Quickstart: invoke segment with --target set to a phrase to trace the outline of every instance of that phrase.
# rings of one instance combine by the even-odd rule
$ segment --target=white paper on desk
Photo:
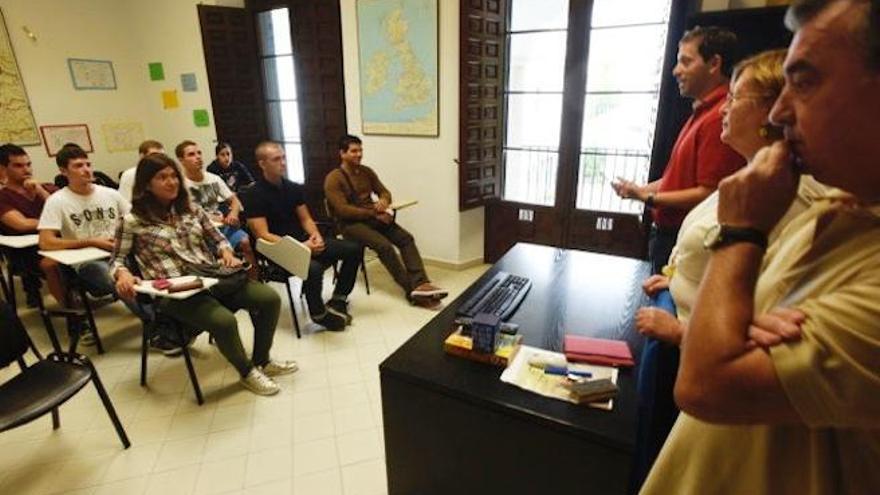
[[[136,292],[150,295],[156,297],[163,297],[173,299],[186,299],[197,293],[207,289],[218,283],[218,279],[207,277],[200,277],[203,283],[203,287],[179,292],[169,293],[167,289],[157,289],[153,287],[153,280],[143,280],[138,284],[134,288]],[[167,279],[172,285],[190,282],[195,280],[197,276],[182,276]]]
[[[528,346],[522,345],[513,360],[501,375],[501,381],[538,394],[547,397],[564,400],[573,403],[578,403],[569,390],[562,385],[566,377],[558,375],[545,374],[542,369],[529,365],[529,361],[536,360],[547,362],[566,361],[563,354]],[[617,383],[618,373],[617,368],[611,367],[578,363],[570,363],[569,368],[592,373],[592,379],[610,378],[612,382]],[[613,398],[606,401],[589,403],[589,407],[607,410],[613,409]]]

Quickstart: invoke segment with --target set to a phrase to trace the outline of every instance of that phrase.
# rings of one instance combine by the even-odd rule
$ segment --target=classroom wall
[[[0,0],[0,4],[37,125],[84,123],[88,125],[95,151],[90,157],[97,168],[113,176],[135,163],[137,151],[108,152],[101,127],[105,123],[142,122],[145,137],[161,140],[169,151],[178,141],[190,137],[212,153],[215,134],[196,7],[197,3],[243,7],[242,0],[5,0]],[[112,60],[117,83],[117,90],[80,91],[73,89],[66,58]],[[41,145],[28,147],[39,179],[49,180],[58,172],[54,162]],[[163,110],[160,91],[177,88],[181,107],[171,110]],[[185,93],[180,90],[180,72],[195,72],[198,85],[197,93]],[[160,82],[148,81],[147,62],[163,61],[166,79]],[[194,108],[206,108],[212,118],[210,127],[196,128],[191,114]],[[37,39],[31,40],[22,27],[27,26]]]
[[[413,233],[425,258],[454,265],[466,264],[483,258],[483,208],[458,212],[458,167],[455,162],[458,157],[458,95],[459,13],[458,2],[444,0],[439,2],[439,60],[440,136],[435,138],[362,135],[356,12],[356,0],[340,0],[342,23],[344,71],[348,125],[349,131],[362,137],[364,141],[364,162],[375,169],[396,199],[418,199],[420,203],[415,207],[401,211],[398,218],[401,224]]]

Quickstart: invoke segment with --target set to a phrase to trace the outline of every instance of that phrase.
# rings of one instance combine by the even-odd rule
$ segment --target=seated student
[[[134,299],[134,285],[138,282],[125,265],[131,252],[144,278],[155,279],[177,277],[190,274],[195,270],[241,270],[242,262],[235,257],[231,246],[214,226],[206,212],[195,204],[191,204],[183,186],[184,179],[178,166],[165,154],[150,154],[140,160],[136,177],[132,213],[126,214],[118,232],[113,267],[117,290],[122,298]],[[190,328],[207,330],[215,339],[218,349],[240,374],[242,385],[256,394],[269,395],[278,393],[280,388],[271,377],[296,371],[298,365],[292,361],[274,361],[269,357],[280,309],[280,299],[277,293],[266,285],[244,278],[238,286],[221,290],[216,288],[200,292],[184,300],[160,299],[158,303],[163,312]],[[237,309],[247,309],[254,326],[253,354],[250,360],[245,354],[234,313]]]
[[[119,191],[127,201],[132,201],[132,191],[135,179],[136,165],[121,172],[119,184]],[[151,153],[165,153],[164,146],[159,142],[155,140],[145,140],[139,145],[138,150],[139,156],[138,160]]]
[[[118,189],[119,184],[106,174],[97,170],[92,170],[93,177],[92,181],[96,184],[113,189]],[[60,189],[68,185],[68,178],[63,174],[59,174],[55,176],[54,181],[55,186]],[[67,143],[62,146],[62,149],[72,147],[82,150],[82,149],[77,143]],[[62,166],[57,155],[56,156],[56,164],[60,167]]]
[[[431,284],[425,271],[423,262],[412,235],[396,223],[390,209],[391,195],[371,168],[361,164],[363,151],[361,139],[352,135],[344,135],[339,142],[340,167],[330,172],[325,179],[324,191],[333,215],[340,221],[343,237],[370,247],[378,253],[381,262],[391,274],[397,284],[404,289],[406,298],[414,304],[431,309],[439,309],[441,299],[448,295],[447,291]],[[373,202],[372,194],[378,195],[378,200]],[[400,257],[395,250],[395,245],[400,251]]]
[[[116,190],[94,184],[92,166],[84,150],[78,147],[68,146],[59,151],[57,159],[61,173],[68,179],[68,185],[50,196],[46,201],[38,223],[40,250],[58,250],[88,247],[95,247],[112,253],[115,243],[114,237],[117,225],[123,214],[128,212],[130,205]],[[114,294],[114,284],[109,272],[109,263],[103,259],[82,264],[75,268],[78,278],[91,296],[102,297]],[[151,321],[152,317],[146,309],[137,304],[127,303],[128,308],[144,321]],[[94,345],[94,336],[91,329],[82,322],[76,322],[83,325],[80,334],[84,345]]]
[[[323,239],[305,203],[303,187],[285,178],[286,162],[284,149],[275,142],[262,142],[256,148],[256,159],[262,171],[262,178],[243,196],[248,214],[248,226],[256,237],[271,242],[277,242],[281,236],[288,235],[302,242],[313,251],[308,276],[303,285],[312,320],[332,331],[342,330],[351,320],[347,307],[347,298],[353,288],[362,255],[362,248],[354,242],[331,238]],[[323,274],[325,270],[342,259],[342,265],[333,295],[325,306],[322,297]]]
[[[6,187],[0,189],[0,234],[9,235],[36,234],[38,221],[45,202],[49,195],[57,190],[53,184],[41,184],[33,179],[31,160],[25,150],[13,144],[0,145],[0,170],[7,179]],[[28,306],[35,307],[39,305],[40,291],[39,273],[41,268],[45,274],[50,292],[60,303],[65,304],[66,291],[62,284],[56,261],[46,258],[41,260],[35,249],[17,250],[18,255],[12,258],[14,272],[21,273]]]
[[[220,229],[234,249],[240,249],[244,257],[251,264],[250,273],[251,277],[257,279],[257,269],[253,251],[247,234],[241,227],[240,219],[241,203],[237,197],[219,176],[205,171],[201,151],[196,143],[188,139],[176,145],[175,153],[182,166],[185,178],[185,185],[194,203],[203,208],[213,221],[224,224]],[[221,208],[227,211],[225,216]]]
[[[238,194],[240,190],[254,183],[255,179],[246,165],[233,159],[233,153],[230,143],[220,141],[216,146],[215,151],[216,158],[207,166],[207,171],[221,177],[230,189],[234,192]]]

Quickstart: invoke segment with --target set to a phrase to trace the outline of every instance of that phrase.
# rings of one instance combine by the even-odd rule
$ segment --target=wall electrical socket
[[[520,221],[530,222],[534,222],[534,210],[528,209],[519,209],[518,213]]]

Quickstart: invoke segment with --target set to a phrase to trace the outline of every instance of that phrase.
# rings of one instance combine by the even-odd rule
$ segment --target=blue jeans
[[[112,295],[117,295],[115,289],[115,283],[110,274],[109,268],[109,262],[99,260],[86,263],[75,267],[76,277],[86,291],[93,296],[98,297],[102,297]],[[154,311],[151,305],[142,304],[136,301],[127,301],[123,299],[122,301],[130,311],[140,318],[144,322],[152,321],[154,317]]]

